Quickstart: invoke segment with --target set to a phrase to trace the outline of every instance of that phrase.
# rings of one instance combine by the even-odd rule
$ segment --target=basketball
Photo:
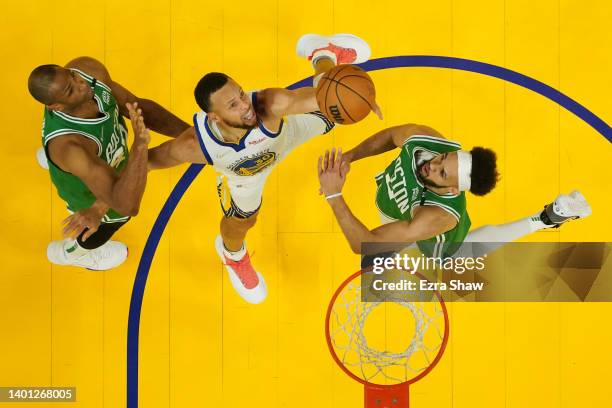
[[[317,102],[320,109],[325,115],[329,119],[338,124],[350,124],[358,122],[366,117],[375,105],[375,87],[369,75],[362,69],[354,65],[340,65],[323,74],[318,84],[316,91]]]

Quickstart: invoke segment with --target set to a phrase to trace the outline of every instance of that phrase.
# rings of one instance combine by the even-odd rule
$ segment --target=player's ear
[[[217,114],[213,112],[208,112],[207,115],[209,119],[215,122],[219,122],[219,118]]]

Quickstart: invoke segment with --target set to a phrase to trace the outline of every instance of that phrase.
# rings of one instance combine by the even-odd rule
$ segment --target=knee
[[[256,224],[257,220],[258,213],[256,213],[246,218],[242,218],[240,222],[242,222],[245,227],[250,228]]]

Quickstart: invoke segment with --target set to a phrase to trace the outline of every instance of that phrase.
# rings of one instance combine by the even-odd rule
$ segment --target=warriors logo
[[[243,158],[238,162],[231,167],[231,170],[238,175],[243,176],[250,176],[258,173],[262,171],[269,166],[275,162],[276,158],[276,152],[260,152],[259,154],[252,156]]]

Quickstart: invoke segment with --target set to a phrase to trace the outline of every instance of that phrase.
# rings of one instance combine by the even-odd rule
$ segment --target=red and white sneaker
[[[224,246],[222,238],[219,234],[215,240],[215,248],[222,262],[225,266],[233,287],[244,300],[252,304],[258,304],[264,301],[267,296],[267,287],[264,278],[259,272],[255,271],[251,263],[248,251],[241,260],[235,261],[228,258],[224,253]]]
[[[362,39],[356,36],[349,34],[338,34],[331,36],[324,36],[316,34],[305,34],[297,41],[296,50],[298,56],[304,57],[311,61],[315,60],[319,57],[327,57],[332,59],[336,65],[347,64],[358,64],[368,61],[371,55],[371,50],[369,45]]]

